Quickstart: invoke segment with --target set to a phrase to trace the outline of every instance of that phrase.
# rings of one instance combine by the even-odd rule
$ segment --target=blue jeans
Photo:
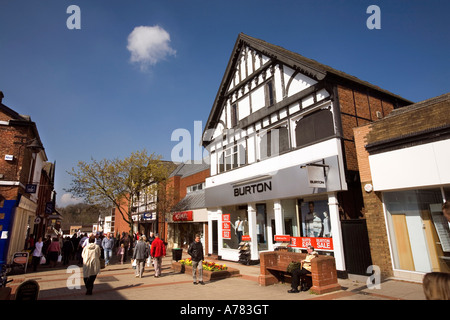
[[[112,255],[112,249],[104,249],[104,252],[105,264],[109,264],[109,261]]]

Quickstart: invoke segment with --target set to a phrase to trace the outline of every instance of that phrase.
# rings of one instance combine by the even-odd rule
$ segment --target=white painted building
[[[352,154],[354,146],[348,143],[352,139],[346,138],[347,124],[343,124],[342,105],[346,103],[338,94],[342,90],[347,89],[367,92],[367,99],[375,97],[381,101],[391,108],[404,105],[407,101],[373,85],[261,40],[240,33],[237,40],[203,134],[203,144],[211,156],[211,177],[206,179],[206,204],[208,208],[209,252],[220,255],[223,260],[239,261],[239,244],[249,238],[252,260],[259,260],[259,252],[276,249],[275,235],[288,235],[292,246],[299,248],[312,241],[320,252],[335,255],[338,270],[346,271],[343,239],[341,232],[340,208],[350,192],[361,198],[360,184],[349,186],[347,182],[349,177],[358,177],[357,172],[349,168],[347,157]],[[354,106],[355,110],[364,107]]]

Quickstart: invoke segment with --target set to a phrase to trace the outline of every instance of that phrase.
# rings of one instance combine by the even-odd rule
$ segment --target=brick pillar
[[[364,190],[365,185],[372,184],[372,179],[369,160],[369,154],[364,146],[367,144],[366,137],[371,130],[371,125],[365,126],[354,129],[355,142],[358,160],[359,169],[361,180],[366,220],[368,232],[372,263],[380,268],[382,278],[386,278],[393,275],[392,264],[389,247],[388,238],[382,200],[381,196],[381,192],[372,191],[368,192]]]

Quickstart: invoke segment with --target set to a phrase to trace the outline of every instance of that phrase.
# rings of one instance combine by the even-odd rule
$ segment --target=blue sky
[[[172,131],[181,128],[194,132],[194,121],[206,122],[238,34],[242,32],[293,51],[374,84],[412,101],[416,102],[449,92],[450,74],[450,1],[414,1],[262,0],[217,1],[149,0],[0,0],[0,88],[5,96],[3,103],[21,114],[29,115],[36,123],[49,160],[56,161],[56,188],[59,206],[67,204],[61,198],[70,184],[70,176],[65,172],[75,166],[79,160],[123,158],[138,150],[146,149],[170,160],[171,151],[178,142],[171,140]],[[379,5],[381,12],[381,30],[369,30],[366,25],[368,5]],[[68,29],[66,23],[71,14],[66,12],[69,5],[77,5],[81,10],[81,29]],[[149,42],[156,50],[142,52],[142,39],[131,44],[127,41],[134,30],[147,30],[141,37],[157,37]],[[132,61],[132,53],[139,61]]]

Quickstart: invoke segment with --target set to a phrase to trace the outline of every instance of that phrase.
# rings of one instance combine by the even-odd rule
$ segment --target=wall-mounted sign
[[[54,207],[53,202],[47,202],[45,208],[45,213],[48,214],[52,214],[54,211]]]
[[[154,213],[148,212],[144,212],[142,216],[144,220],[154,220],[156,219],[154,215]]]
[[[248,235],[243,235],[242,237],[242,241],[251,241],[251,237]]]
[[[324,168],[321,166],[308,165],[307,167],[308,177],[308,183],[309,187],[314,188],[326,188],[326,183],[325,179]]]
[[[37,188],[37,184],[27,184],[26,187],[26,193],[36,193]]]
[[[181,212],[177,212],[173,213],[173,221],[193,221],[193,211],[185,211]]]

